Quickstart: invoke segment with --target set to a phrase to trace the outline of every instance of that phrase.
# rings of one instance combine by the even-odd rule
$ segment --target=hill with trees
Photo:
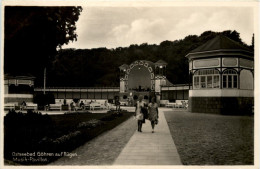
[[[189,52],[213,38],[219,34],[222,34],[250,48],[254,46],[249,46],[243,43],[238,32],[234,30],[234,31],[226,30],[228,31],[218,32],[206,31],[199,36],[195,35],[191,35],[187,36],[183,39],[172,41],[165,40],[158,45],[144,43],[140,45],[131,45],[128,47],[120,47],[113,49],[100,48],[92,49],[64,49],[59,51],[48,71],[47,78],[47,86],[51,86],[88,87],[115,86],[119,86],[119,72],[118,67],[124,63],[129,64],[136,60],[147,60],[155,62],[161,59],[168,63],[167,70],[167,79],[174,84],[181,84],[189,82],[188,61],[185,57]]]

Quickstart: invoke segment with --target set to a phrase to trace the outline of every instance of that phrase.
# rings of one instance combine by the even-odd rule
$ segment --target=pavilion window
[[[199,84],[199,79],[201,79],[197,76],[195,77],[194,78],[194,88],[199,88],[200,82]]]
[[[230,75],[228,75],[228,88],[232,88],[232,76]]]
[[[220,82],[219,79],[219,75],[214,75],[213,77],[214,79],[213,84],[213,88],[219,88],[220,87],[220,83],[219,85]]]
[[[231,69],[227,69],[229,70],[225,70],[223,74],[223,88],[237,88],[238,86],[238,79],[237,75],[238,76],[236,71]]]
[[[207,76],[207,88],[212,88],[212,76]]]
[[[202,88],[206,88],[206,81],[205,83],[206,79],[206,76],[201,76],[200,87]]]
[[[227,88],[227,76],[223,76],[223,88]]]
[[[156,74],[159,74],[159,67],[156,67]]]
[[[193,83],[194,89],[207,88],[218,88],[220,87],[220,83],[219,72],[217,70],[213,69],[206,69],[202,70],[198,70],[197,73],[196,71],[193,77]]]
[[[237,76],[233,76],[233,87],[236,88],[237,88]]]

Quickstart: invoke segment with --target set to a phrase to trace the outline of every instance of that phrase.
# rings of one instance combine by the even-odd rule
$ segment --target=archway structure
[[[156,94],[158,100],[158,96],[160,96],[160,89],[162,85],[166,85],[167,80],[166,77],[166,67],[167,63],[165,61],[161,60],[158,61],[154,63],[150,61],[144,60],[137,60],[133,62],[130,65],[124,64],[119,67],[120,71],[120,93],[122,97],[119,98],[122,100],[124,95],[128,95],[128,99],[135,95],[137,96],[141,94],[143,95],[147,95],[151,96],[151,93]]]

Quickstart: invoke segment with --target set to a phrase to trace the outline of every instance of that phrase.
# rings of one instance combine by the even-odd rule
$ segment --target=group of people
[[[77,107],[82,110],[85,110],[87,105],[88,107],[89,105],[89,108],[94,110],[94,107],[90,106],[95,103],[100,104],[100,102],[98,102],[95,100],[91,100],[90,102],[85,105],[86,104],[82,101],[80,101],[80,103],[75,103],[72,101],[70,105],[71,109],[71,110],[75,110],[76,107]],[[107,101],[104,101],[103,105],[108,109],[109,109],[109,105]],[[76,104],[76,106],[74,105]]]
[[[75,111],[79,108],[83,110],[84,110],[85,106],[84,102],[82,101],[79,103],[75,103],[77,102],[72,101],[70,104],[71,111]]]
[[[159,119],[158,112],[158,105],[155,101],[155,100],[154,96],[151,100],[151,104],[150,102],[148,105],[143,101],[143,97],[144,96],[140,95],[136,104],[135,117],[137,121],[138,128],[138,132],[142,132],[142,124],[145,123],[145,119],[146,119],[150,120],[152,129],[152,133],[154,133],[154,128],[157,123],[158,125],[158,117]]]

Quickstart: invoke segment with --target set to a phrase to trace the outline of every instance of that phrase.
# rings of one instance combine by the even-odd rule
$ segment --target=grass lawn
[[[182,162],[185,165],[254,165],[254,116],[229,116],[210,114],[191,113],[184,111],[166,111],[165,116]]]
[[[13,155],[12,152],[21,153],[38,153],[36,152],[54,153],[69,152],[88,141],[94,138],[100,134],[109,130],[120,124],[133,115],[133,112],[123,112],[119,114],[111,112],[107,113],[100,113],[96,114],[88,113],[76,113],[60,115],[40,115],[35,113],[27,114],[21,114],[14,113],[5,118],[4,132],[4,151],[5,159],[23,164],[37,165],[38,164],[47,164],[60,157],[55,155],[50,157],[43,156],[44,160],[41,159],[37,161],[31,161],[24,155]],[[41,158],[37,154],[34,158]],[[27,159],[27,161],[16,161]]]
[[[111,113],[73,113],[69,113],[71,114],[59,115],[50,115],[50,117],[52,120],[54,127],[54,129],[48,133],[50,137],[59,137],[69,132],[67,131],[73,130],[79,123],[91,120],[91,119],[95,119],[100,120],[100,119],[105,117],[111,115]],[[116,122],[115,124],[117,124]]]

